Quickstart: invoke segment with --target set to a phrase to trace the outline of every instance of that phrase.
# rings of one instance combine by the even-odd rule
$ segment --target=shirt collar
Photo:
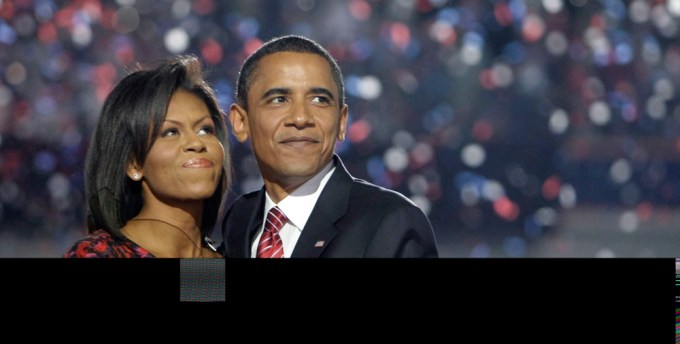
[[[272,201],[267,192],[266,197],[263,218],[273,206],[278,206],[292,224],[301,231],[304,227],[309,218],[319,196],[335,169],[334,162],[332,159],[326,166],[313,177],[295,190],[277,204]]]

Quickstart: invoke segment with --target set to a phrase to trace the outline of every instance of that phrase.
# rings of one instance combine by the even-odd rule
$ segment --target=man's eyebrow
[[[323,94],[325,95],[332,100],[335,100],[335,98],[333,94],[329,89],[321,87],[315,87],[310,90],[310,92],[316,94]]]
[[[288,95],[293,92],[288,88],[282,87],[276,87],[268,90],[263,94],[261,98],[264,99],[274,95]],[[336,100],[333,94],[329,89],[322,87],[314,87],[309,90],[309,93],[316,94],[322,94],[326,96],[332,100]]]
[[[272,88],[268,90],[262,95],[261,99],[267,98],[273,95],[287,95],[291,93],[290,89],[281,87],[279,88]]]

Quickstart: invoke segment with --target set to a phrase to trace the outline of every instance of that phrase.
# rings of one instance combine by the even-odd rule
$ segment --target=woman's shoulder
[[[150,258],[154,256],[150,253],[126,238],[117,238],[113,236],[106,230],[100,229],[93,232],[84,238],[78,240],[72,245],[64,256],[64,258]]]

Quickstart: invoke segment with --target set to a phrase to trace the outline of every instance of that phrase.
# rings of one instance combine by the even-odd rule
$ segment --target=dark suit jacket
[[[438,252],[432,227],[426,215],[411,201],[401,194],[352,177],[345,168],[339,157],[335,155],[335,170],[322,192],[310,216],[292,253],[291,258],[403,258],[438,257]],[[265,200],[265,187],[257,191],[242,195],[235,200],[225,215],[222,225],[223,242],[220,248],[221,253],[230,258],[251,258],[251,245],[258,230],[262,225],[262,217]],[[317,248],[319,242],[323,242],[323,246]]]

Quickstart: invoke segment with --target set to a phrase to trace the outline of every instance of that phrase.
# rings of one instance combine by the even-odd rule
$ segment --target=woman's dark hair
[[[90,233],[98,229],[105,229],[115,236],[121,236],[120,230],[129,220],[140,212],[143,204],[141,183],[128,178],[126,173],[129,162],[136,162],[139,166],[143,166],[148,153],[154,143],[163,123],[171,97],[177,90],[185,90],[199,97],[206,104],[216,128],[216,135],[224,148],[224,160],[221,181],[213,195],[204,202],[201,230],[203,236],[210,235],[217,220],[221,215],[221,206],[225,200],[231,183],[232,166],[224,113],[219,106],[213,89],[203,78],[200,61],[194,56],[188,54],[161,61],[154,69],[141,69],[128,75],[119,82],[105,100],[87,154],[85,165],[85,192],[87,199],[87,226]]]
[[[338,89],[339,95],[339,108],[343,107],[345,101],[344,92],[344,83],[340,68],[335,60],[326,49],[314,41],[305,37],[294,35],[289,35],[274,38],[266,42],[255,52],[246,59],[239,72],[235,97],[236,103],[247,110],[248,108],[247,98],[249,87],[253,77],[253,73],[256,68],[258,63],[263,57],[280,52],[291,52],[315,54],[324,58],[329,64],[331,68],[331,73]]]

